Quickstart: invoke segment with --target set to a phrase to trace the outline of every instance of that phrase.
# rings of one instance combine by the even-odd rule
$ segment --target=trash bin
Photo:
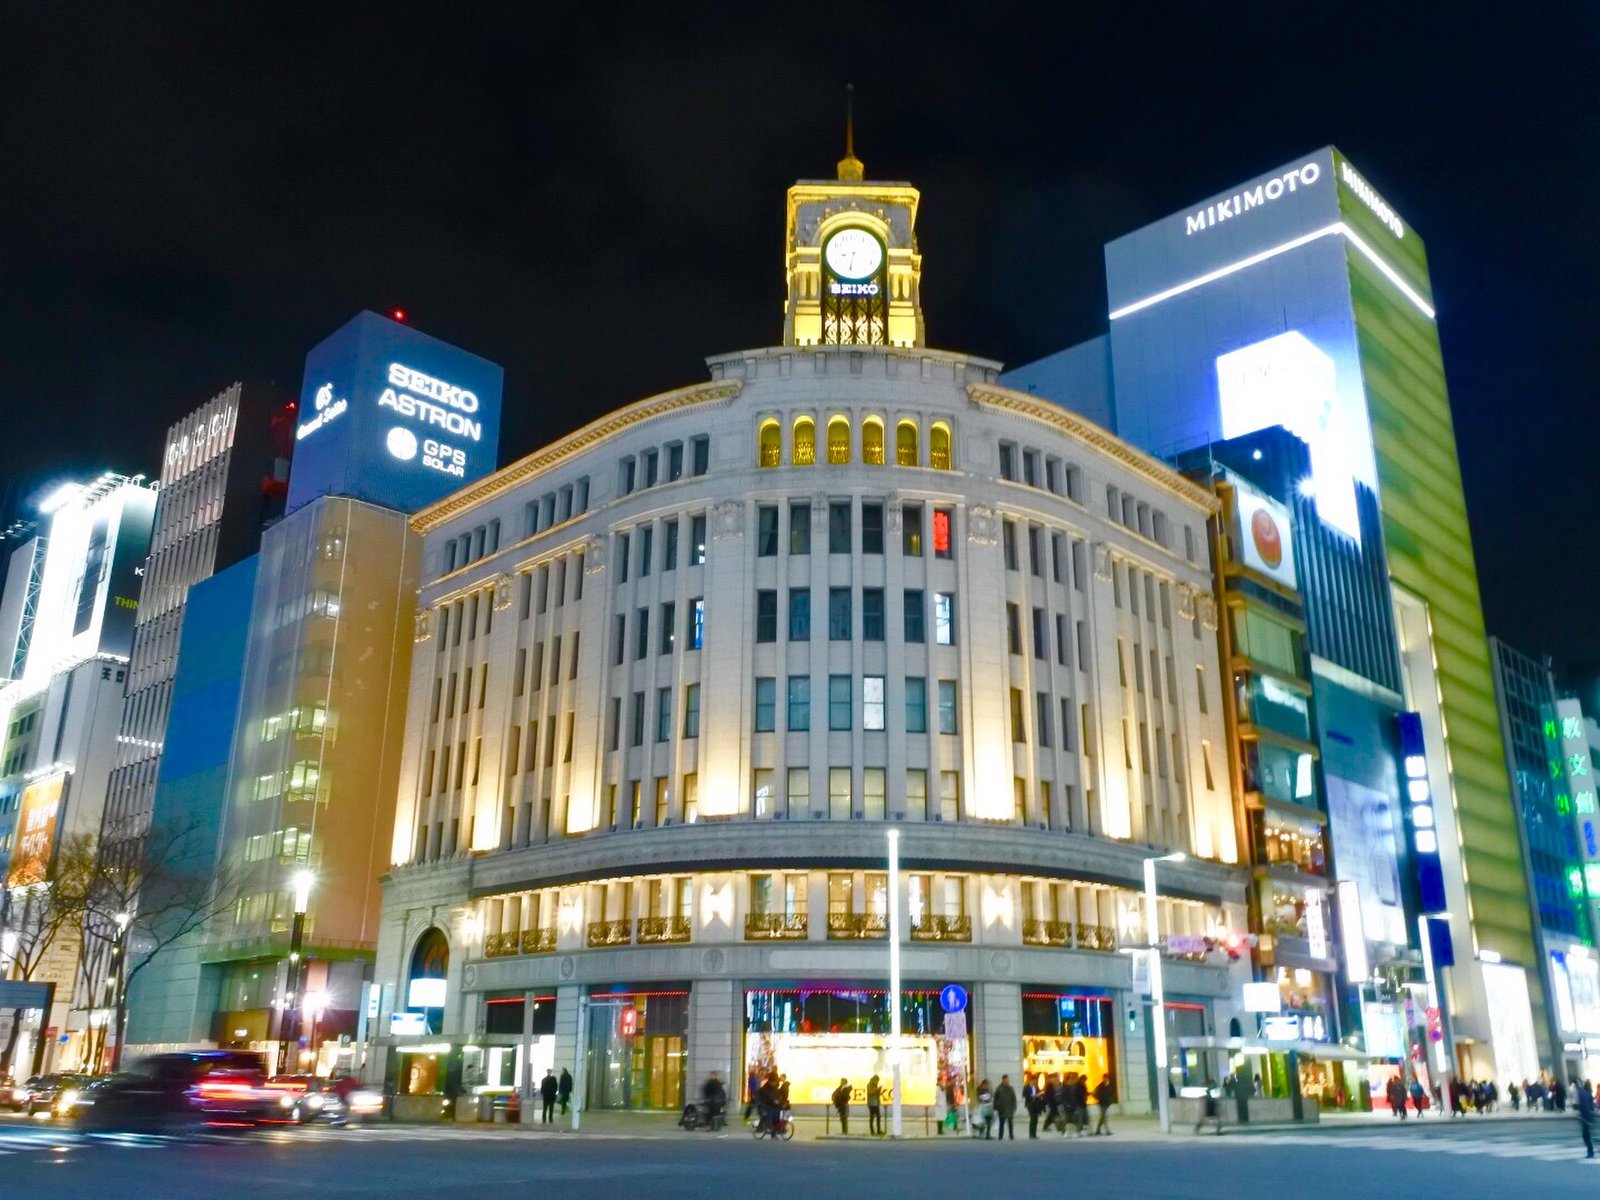
[[[490,1123],[495,1117],[494,1111],[496,1104],[496,1098],[491,1095],[484,1094],[477,1097],[476,1114],[476,1121],[483,1123]]]

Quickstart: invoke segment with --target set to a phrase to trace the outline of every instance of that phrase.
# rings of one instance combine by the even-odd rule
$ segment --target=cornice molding
[[[967,385],[968,396],[978,405],[1012,412],[1041,422],[1061,432],[1085,442],[1129,467],[1149,481],[1208,514],[1220,511],[1220,502],[1211,490],[1194,483],[1161,461],[1136,449],[1099,426],[1058,405],[1040,400],[1032,395],[989,384],[973,383]]]
[[[410,527],[414,533],[425,534],[451,518],[491,500],[580,453],[593,448],[635,426],[689,406],[729,403],[742,389],[742,381],[732,380],[697,384],[653,396],[614,411],[558,441],[519,460],[411,516]]]

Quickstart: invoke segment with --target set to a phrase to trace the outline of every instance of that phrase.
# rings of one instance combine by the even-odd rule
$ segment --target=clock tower
[[[865,181],[863,164],[853,154],[853,129],[847,124],[847,154],[838,164],[836,181],[799,181],[788,190],[786,233],[786,281],[784,345],[801,347],[842,345],[915,347],[924,345],[924,325],[920,301],[921,260],[914,235],[919,192],[907,183]]]

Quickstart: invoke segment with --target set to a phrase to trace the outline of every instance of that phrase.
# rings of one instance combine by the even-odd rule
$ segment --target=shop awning
[[[1295,1052],[1308,1057],[1327,1060],[1372,1061],[1390,1061],[1386,1056],[1374,1055],[1336,1043],[1304,1041],[1267,1041],[1255,1039],[1187,1036],[1176,1039],[1180,1049],[1255,1054]]]

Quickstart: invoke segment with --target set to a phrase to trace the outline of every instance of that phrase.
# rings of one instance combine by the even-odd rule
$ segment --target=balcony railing
[[[940,916],[928,915],[911,925],[910,938],[915,941],[971,942],[972,932],[971,919],[968,915],[952,916]]]
[[[690,918],[682,916],[650,917],[639,918],[637,924],[637,940],[639,944],[656,943],[676,943],[689,941],[691,931]]]
[[[590,922],[587,927],[587,945],[591,948],[632,944],[632,922],[626,919],[615,920]]]
[[[873,939],[886,937],[888,923],[886,914],[831,912],[828,916],[828,939],[833,940]]]
[[[538,929],[527,929],[522,932],[520,940],[520,950],[522,954],[552,953],[556,947],[556,931],[554,927]]]
[[[519,934],[515,932],[509,933],[496,933],[486,935],[484,942],[484,953],[486,957],[498,957],[516,955],[519,951]]]
[[[760,913],[749,913],[745,921],[745,940],[804,940],[808,934],[808,920],[806,914]]]
[[[1033,945],[1072,947],[1085,950],[1113,952],[1117,950],[1117,936],[1113,926],[1079,924],[1074,926],[1071,922],[1032,919],[1026,919],[1023,924],[1023,942]]]

